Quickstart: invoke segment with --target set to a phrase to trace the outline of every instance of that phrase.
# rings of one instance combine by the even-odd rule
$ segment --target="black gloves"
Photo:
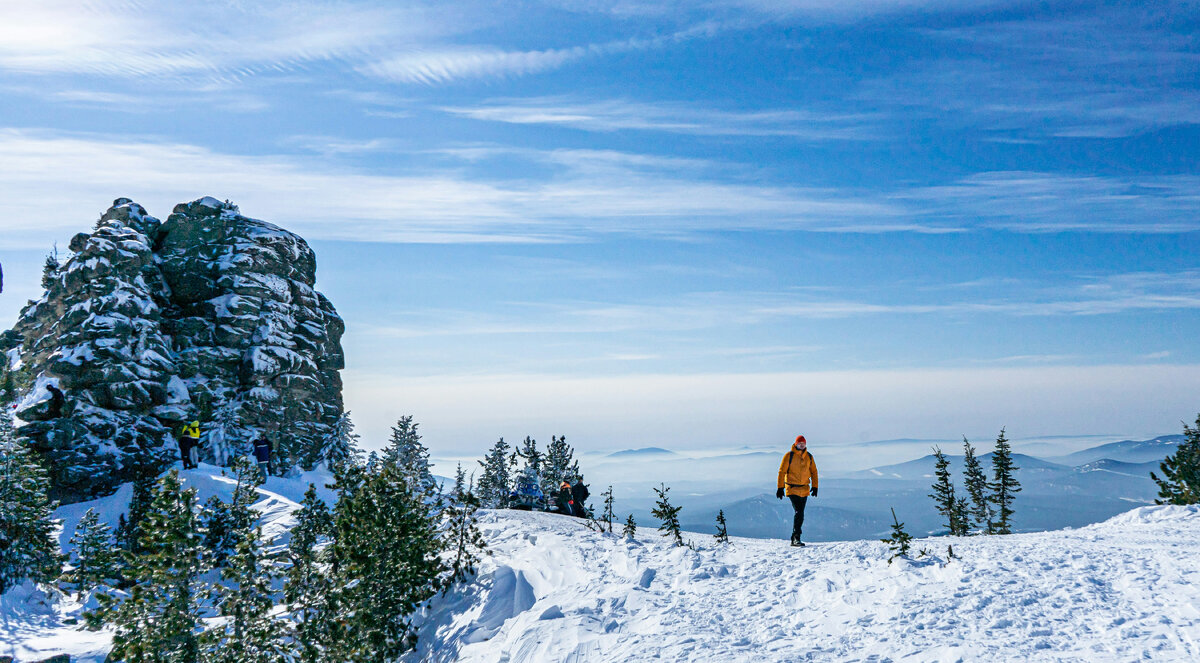
[[[784,495],[784,488],[781,487],[777,489],[776,495],[777,499],[782,499]]]
[[[817,497],[818,489],[818,488],[814,486],[811,490],[811,496],[813,497]]]

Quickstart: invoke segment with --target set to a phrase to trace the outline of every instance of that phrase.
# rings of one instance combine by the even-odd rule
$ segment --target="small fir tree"
[[[107,595],[100,595],[101,608],[88,616],[89,623],[108,622],[114,627],[113,643],[110,658],[128,663],[198,663],[200,650],[197,632],[200,626],[199,601],[205,592],[199,578],[203,571],[201,538],[197,530],[195,489],[183,489],[176,470],[172,469],[161,481],[156,488],[140,529],[139,555],[129,557],[126,573],[132,585],[128,598],[119,602]]]
[[[651,510],[651,515],[661,521],[659,531],[663,532],[663,536],[669,536],[673,538],[675,545],[683,545],[678,514],[681,510],[681,507],[670,505],[667,494],[670,489],[661,483],[659,488],[654,489],[658,498],[655,509]]]
[[[404,416],[399,419],[393,428],[389,442],[383,453],[381,460],[386,464],[392,464],[408,483],[413,493],[430,497],[439,491],[431,473],[428,450],[421,441],[417,423],[413,421],[413,416]]]
[[[994,534],[993,516],[990,501],[988,497],[988,483],[986,475],[976,454],[975,449],[964,435],[963,441],[964,447],[964,486],[970,499],[968,520],[973,522],[983,529],[986,534]],[[971,528],[969,521],[966,526],[969,532]]]
[[[112,579],[116,579],[120,574],[120,560],[114,544],[111,528],[105,523],[101,522],[93,509],[89,508],[81,518],[70,541],[74,547],[73,568],[66,576],[68,581],[73,585],[79,597]]]
[[[57,281],[60,274],[61,268],[58,256],[57,246],[55,245],[52,253],[47,255],[44,262],[41,283],[44,290],[49,291]]]
[[[1156,504],[1165,504],[1186,505],[1200,503],[1200,415],[1197,415],[1195,428],[1184,424],[1184,441],[1173,454],[1167,457],[1160,465],[1162,479],[1151,471],[1151,477],[1160,488]]]
[[[292,625],[292,637],[297,649],[296,655],[299,663],[320,663],[324,661],[324,648],[332,632],[333,607],[330,602],[332,585],[327,562],[327,549],[317,547],[330,538],[333,526],[332,517],[325,503],[318,495],[315,485],[311,484],[304,496],[287,549],[287,557],[290,563],[286,573],[284,595]]]
[[[1011,448],[1005,436],[1003,427],[996,441],[996,446],[992,456],[993,480],[989,485],[991,492],[991,502],[996,505],[996,517],[995,532],[999,534],[1011,534],[1011,519],[1014,512],[1012,505],[1016,493],[1021,491],[1020,484],[1015,477],[1015,471],[1020,469],[1013,464]]]
[[[896,557],[905,556],[909,553],[912,538],[904,529],[904,524],[898,520],[893,507],[891,510],[893,516],[894,522],[892,526],[892,537],[880,540],[888,544],[890,555],[887,561],[890,565]]]
[[[564,436],[552,436],[552,441],[546,450],[544,458],[541,485],[542,493],[550,495],[564,478],[569,477],[578,480],[582,480],[578,461],[574,459],[574,451],[571,446],[567,444]]]
[[[201,514],[201,529],[204,533],[204,546],[208,564],[212,568],[224,568],[229,557],[235,553],[238,544],[252,526],[258,515],[251,506],[258,500],[257,488],[263,484],[263,478],[256,466],[251,464],[245,457],[234,457],[231,467],[236,483],[229,502],[225,503],[215,496],[206,501]]]
[[[443,546],[434,517],[420,495],[414,492],[408,480],[409,476],[394,463],[384,461],[374,473],[351,466],[339,477],[335,487],[341,491],[334,515],[334,532],[331,554],[334,573],[333,601],[336,612],[335,626],[326,653],[328,660],[350,663],[375,663],[394,660],[414,646],[416,637],[411,614],[439,589],[439,578],[444,570],[440,556]]]
[[[490,450],[484,461],[479,461],[482,471],[477,487],[478,495],[483,506],[490,508],[507,508],[512,488],[512,479],[509,462],[509,446],[502,437]]]
[[[929,495],[934,501],[937,512],[946,519],[948,531],[952,535],[960,535],[964,533],[964,529],[954,487],[949,469],[949,462],[938,446],[933,447],[935,459],[935,480],[932,486],[933,492]]]
[[[149,462],[145,461],[138,464],[132,487],[133,491],[127,515],[121,518],[116,533],[117,544],[130,554],[140,554],[141,527],[146,512],[152,501],[157,482],[157,476]]]
[[[604,496],[601,522],[605,523],[607,532],[611,534],[613,531],[613,523],[615,518],[614,509],[614,504],[613,487],[610,485],[603,495]]]
[[[220,575],[223,584],[210,587],[209,600],[223,620],[203,634],[201,660],[205,663],[283,663],[288,652],[283,643],[284,631],[282,624],[270,614],[275,603],[271,584],[280,576],[264,553],[261,528],[243,521],[236,523],[233,533],[236,542],[234,551]]]
[[[622,536],[629,539],[633,539],[636,535],[637,525],[633,515],[629,514],[624,524],[622,532]]]
[[[478,525],[477,512],[481,503],[466,482],[464,471],[459,463],[456,473],[455,485],[444,513],[445,523],[444,534],[447,538],[447,548],[452,551],[452,560],[450,564],[450,573],[443,585],[447,591],[456,583],[473,575],[482,554],[487,552],[486,542]]]
[[[321,464],[332,470],[339,465],[351,462],[360,462],[362,452],[358,445],[360,437],[354,430],[354,424],[350,416],[350,411],[345,411],[336,421],[320,446],[306,458],[302,466],[306,471],[312,469]]]
[[[726,544],[729,543],[729,538],[727,532],[726,521],[722,509],[718,513],[716,519],[716,533],[714,536],[718,543]]]
[[[0,413],[0,595],[21,581],[49,582],[60,575],[62,568],[62,558],[59,553],[52,516],[56,504],[49,499],[46,490],[49,484],[48,475],[26,444],[15,438],[8,413]]]
[[[541,477],[543,476],[544,462],[544,454],[538,450],[536,441],[527,435],[520,448],[514,451],[516,457],[524,460],[524,470],[532,476],[537,477],[537,485],[541,487]],[[561,480],[562,476],[557,478]]]

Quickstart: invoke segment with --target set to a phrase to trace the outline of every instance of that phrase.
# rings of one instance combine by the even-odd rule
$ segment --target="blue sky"
[[[1195,3],[1081,3],[783,0],[464,2],[17,2],[0,9],[0,256],[7,276],[0,321],[10,321],[35,288],[43,255],[92,221],[115,197],[130,196],[163,218],[173,204],[210,194],[305,236],[319,253],[319,284],[347,320],[347,403],[373,446],[399,414],[415,414],[435,451],[472,453],[503,436],[567,434],[585,448],[783,444],[799,431],[831,444],[874,438],[991,435],[1004,424],[1016,437],[1063,434],[1149,435],[1175,431],[1199,409],[1196,333],[1200,328],[1200,44]]]

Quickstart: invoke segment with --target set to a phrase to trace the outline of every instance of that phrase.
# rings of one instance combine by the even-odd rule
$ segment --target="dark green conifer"
[[[1005,436],[1003,427],[996,441],[996,446],[992,456],[993,480],[989,485],[991,492],[991,502],[996,505],[996,514],[995,533],[1000,534],[1011,534],[1011,519],[1014,512],[1012,505],[1015,498],[1015,494],[1021,490],[1020,484],[1015,477],[1015,471],[1020,469],[1013,464],[1011,448]]]
[[[483,506],[490,508],[506,508],[509,503],[509,497],[512,490],[512,481],[509,462],[509,446],[502,437],[490,450],[484,461],[479,461],[482,471],[477,487],[478,496]]]
[[[119,602],[106,595],[100,595],[101,609],[89,616],[89,623],[108,622],[114,627],[113,643],[110,658],[128,663],[199,663],[199,602],[205,590],[199,579],[203,570],[201,538],[197,530],[195,489],[183,490],[176,470],[171,470],[156,487],[140,528],[139,555],[130,555],[126,573],[131,585],[128,598]]]
[[[949,470],[949,462],[938,446],[933,447],[935,459],[935,480],[931,487],[933,491],[929,496],[934,500],[936,509],[946,520],[949,533],[954,536],[965,534],[965,528],[961,520],[958,500],[955,494],[955,487],[951,479],[951,474]]]
[[[74,548],[72,570],[66,574],[66,579],[73,585],[80,598],[88,591],[119,577],[121,565],[118,550],[115,546],[111,529],[106,523],[101,522],[93,509],[89,508],[81,518],[70,541]]]
[[[284,593],[293,627],[293,638],[299,663],[323,663],[324,649],[330,638],[334,618],[331,591],[332,586],[327,548],[317,548],[330,538],[333,527],[332,517],[323,500],[318,496],[315,485],[310,484],[297,515],[297,525],[292,529],[287,551],[287,556],[290,562],[284,587]]]
[[[988,495],[988,483],[986,475],[976,454],[975,449],[964,435],[963,441],[964,447],[964,486],[970,499],[968,520],[973,521],[988,534],[994,534],[993,516]],[[971,529],[969,522],[966,529]]]
[[[447,548],[452,551],[452,559],[450,565],[450,573],[444,585],[447,590],[454,584],[473,575],[481,555],[487,552],[486,542],[479,528],[476,514],[481,503],[473,493],[470,486],[466,485],[465,474],[460,464],[457,469],[455,485],[444,513]]]
[[[717,542],[725,544],[729,543],[729,538],[727,532],[726,521],[722,509],[718,513],[716,519],[716,534],[714,535]]]
[[[891,510],[893,516],[894,522],[892,526],[892,536],[881,540],[883,542],[889,544],[889,551],[891,554],[887,560],[890,565],[896,557],[905,556],[909,553],[912,538],[904,529],[904,524],[898,520],[893,507]]]
[[[601,522],[605,523],[607,532],[613,534],[613,523],[615,518],[614,509],[614,499],[612,486],[610,485],[603,495],[604,496]]]
[[[4,412],[0,414],[0,595],[21,581],[50,582],[61,574],[62,560],[54,533],[55,527],[52,516],[56,504],[49,499],[46,490],[49,485],[48,475],[31,449],[14,435],[8,413]]]
[[[658,498],[655,509],[651,510],[651,515],[660,520],[659,531],[664,532],[663,536],[669,536],[673,538],[675,545],[683,545],[683,540],[681,534],[681,528],[678,515],[682,507],[670,505],[667,494],[670,489],[661,483],[659,488],[654,489]]]
[[[1189,427],[1185,422],[1184,427],[1185,440],[1172,455],[1168,456],[1160,465],[1162,479],[1151,471],[1151,477],[1159,487],[1159,494],[1155,504],[1169,504],[1184,505],[1200,503],[1200,416],[1198,414],[1195,427]]]
[[[633,539],[636,535],[637,525],[633,515],[629,514],[624,524],[622,535],[623,537]]]

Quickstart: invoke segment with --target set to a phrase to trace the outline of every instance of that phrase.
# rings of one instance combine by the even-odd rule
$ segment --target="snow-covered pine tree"
[[[1184,441],[1173,454],[1167,457],[1160,465],[1162,479],[1151,471],[1151,477],[1159,487],[1159,494],[1155,504],[1169,504],[1184,505],[1200,503],[1200,416],[1198,414],[1194,428],[1184,424]]]
[[[718,513],[716,519],[716,533],[714,537],[718,543],[726,544],[729,543],[729,538],[727,532],[727,524],[722,509]]]
[[[417,430],[419,425],[413,421],[413,417],[407,415],[400,418],[392,429],[391,436],[382,456],[383,464],[393,464],[396,469],[405,479],[415,494],[433,496],[439,492],[430,469],[428,449],[421,442],[421,437]]]
[[[339,477],[335,487],[341,490],[334,514],[334,534],[331,546],[331,564],[335,570],[333,603],[337,606],[336,625],[326,653],[327,660],[349,663],[375,663],[394,660],[415,644],[416,634],[412,627],[411,616],[418,606],[435,594],[444,568],[440,558],[443,542],[429,508],[411,488],[406,474],[393,462],[381,462],[375,473],[351,466]]]
[[[308,455],[302,466],[306,471],[314,469],[318,465],[323,464],[332,470],[335,466],[349,462],[359,462],[362,453],[358,446],[359,435],[354,432],[354,425],[348,410],[340,416],[332,427],[330,432],[324,439],[319,448],[314,449],[314,453]]]
[[[993,516],[990,502],[988,498],[988,483],[986,475],[976,454],[975,449],[964,435],[963,441],[964,449],[964,487],[970,498],[969,515],[968,520],[981,527],[986,534],[994,534]],[[968,523],[967,527],[968,533],[972,526]]]
[[[468,578],[475,572],[476,566],[482,555],[487,552],[486,542],[478,525],[477,512],[480,506],[480,502],[466,482],[464,471],[460,463],[456,472],[456,481],[447,506],[443,513],[447,549],[453,552],[448,576],[443,586],[447,591],[454,583]]]
[[[239,541],[258,517],[251,506],[258,500],[257,487],[263,483],[263,478],[256,466],[251,464],[245,457],[233,457],[231,468],[236,482],[229,503],[225,502],[214,496],[205,503],[200,519],[206,560],[211,568],[224,568],[230,556],[235,553]]]
[[[912,538],[904,529],[904,524],[898,520],[893,507],[891,510],[893,516],[894,522],[892,526],[892,536],[880,541],[889,544],[889,552],[892,553],[887,561],[890,565],[896,557],[907,555],[910,549],[910,545]]]
[[[201,539],[196,526],[196,492],[194,488],[183,490],[177,470],[171,469],[157,485],[142,523],[139,545],[142,554],[131,557],[125,573],[132,585],[127,599],[119,602],[107,595],[100,595],[101,608],[88,616],[89,623],[108,622],[114,627],[113,644],[109,658],[127,663],[199,663],[198,631],[200,627],[199,604],[205,589],[199,579],[203,570]]]
[[[41,282],[43,290],[50,290],[55,284],[59,278],[61,270],[61,265],[59,260],[57,246],[55,245],[53,252],[47,255],[44,262]]]
[[[1005,429],[1002,428],[996,442],[996,446],[992,456],[993,480],[989,485],[991,492],[991,502],[996,505],[996,514],[995,533],[1000,534],[1011,534],[1011,518],[1014,513],[1012,506],[1016,493],[1021,491],[1020,484],[1015,477],[1015,471],[1020,469],[1013,464],[1011,448],[1005,436]]]
[[[935,459],[935,480],[931,487],[933,491],[929,496],[934,500],[936,511],[946,519],[949,533],[955,536],[964,534],[964,529],[958,508],[958,501],[955,494],[955,487],[951,479],[948,460],[938,446],[933,447]]]
[[[515,450],[516,456],[524,460],[524,469],[532,473],[532,475],[538,477],[538,485],[541,486],[541,478],[543,475],[545,457],[543,453],[538,450],[536,441],[529,436],[527,436],[519,448]],[[563,477],[558,477],[559,482]],[[553,484],[556,488],[558,483]]]
[[[636,535],[637,525],[633,515],[628,513],[622,532],[622,537],[633,539]]]
[[[275,604],[272,583],[280,577],[271,561],[264,553],[261,528],[245,520],[235,519],[232,534],[236,545],[220,575],[222,584],[210,586],[208,600],[223,619],[204,633],[201,639],[201,663],[282,663],[289,652],[284,643],[285,632],[282,624],[270,613]]]
[[[605,523],[607,532],[613,533],[613,523],[615,518],[614,509],[614,504],[613,487],[610,485],[604,493],[603,508],[601,522]]]
[[[141,527],[144,517],[153,499],[157,478],[150,467],[144,467],[137,472],[132,483],[132,495],[127,515],[122,517],[115,534],[118,545],[131,554],[140,554]]]
[[[290,564],[286,573],[284,593],[292,623],[292,638],[296,646],[298,663],[324,663],[324,650],[332,629],[331,581],[327,561],[327,549],[318,550],[318,545],[331,536],[333,526],[332,517],[325,503],[318,495],[314,484],[310,484],[296,517],[298,522],[292,529],[287,551]]]
[[[490,508],[504,508],[508,506],[509,496],[512,490],[512,481],[509,464],[509,446],[502,437],[493,446],[483,461],[478,461],[483,471],[477,485],[477,492],[483,506]]]
[[[66,578],[81,598],[86,592],[119,577],[121,568],[121,561],[114,545],[113,535],[110,527],[99,519],[95,511],[89,508],[81,518],[70,541],[74,547],[73,568],[66,574]]]
[[[55,505],[46,494],[49,483],[47,474],[32,451],[13,435],[9,413],[0,413],[0,595],[21,581],[49,582],[61,573],[62,562],[54,532],[55,528],[52,515]]]
[[[661,483],[659,488],[654,488],[657,498],[656,507],[651,511],[651,515],[661,521],[659,528],[663,535],[673,537],[674,545],[683,545],[683,540],[681,534],[681,528],[678,515],[682,507],[670,505],[667,494],[670,488]]]
[[[552,436],[552,441],[545,451],[541,476],[541,482],[540,486],[544,494],[552,494],[564,478],[571,477],[573,484],[575,480],[582,480],[578,461],[574,459],[574,452],[571,446],[566,443],[565,436]]]

